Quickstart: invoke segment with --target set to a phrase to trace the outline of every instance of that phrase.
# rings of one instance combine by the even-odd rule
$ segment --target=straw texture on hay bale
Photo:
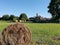
[[[13,24],[9,26],[3,30],[2,35],[3,39],[2,40],[4,41],[1,41],[5,44],[4,45],[28,45],[29,41],[30,43],[31,38],[31,34],[28,28],[29,27],[27,27],[23,24],[16,23],[18,24]],[[2,45],[4,44],[0,44]]]

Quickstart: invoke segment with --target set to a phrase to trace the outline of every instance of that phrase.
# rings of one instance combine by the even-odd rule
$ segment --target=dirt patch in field
[[[55,36],[51,39],[56,40],[60,40],[60,36]]]
[[[31,38],[31,34],[29,28],[28,30],[28,26],[27,28],[24,24],[20,23],[22,24],[16,23],[18,24],[12,24],[3,30],[2,35],[2,39],[0,39],[0,45],[28,45],[29,41],[30,43]]]

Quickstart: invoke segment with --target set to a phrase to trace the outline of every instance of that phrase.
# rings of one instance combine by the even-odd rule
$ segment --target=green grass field
[[[56,36],[60,36],[60,24],[56,24],[55,22],[55,24],[51,23],[25,23],[26,26],[28,26],[32,34],[32,37],[31,41],[33,44],[30,45],[32,45],[35,43],[39,44],[40,45],[60,45],[60,40],[53,40],[53,37]],[[0,21],[0,31],[1,31],[6,27],[11,24],[13,23],[6,22],[2,21],[4,22]]]

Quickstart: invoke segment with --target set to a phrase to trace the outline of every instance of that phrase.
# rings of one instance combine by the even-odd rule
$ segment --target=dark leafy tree
[[[12,19],[16,17],[14,15],[10,15],[9,21],[10,20],[14,20]]]
[[[19,17],[20,20],[27,20],[28,18],[26,14],[24,13],[22,13]]]
[[[55,20],[60,18],[60,0],[51,0],[51,1],[48,7],[49,8],[48,13],[49,11],[52,15],[52,19],[54,19]]]
[[[11,21],[15,21],[19,19],[20,18],[14,15],[10,15],[9,21],[10,20]]]
[[[5,20],[9,20],[9,16],[10,15],[6,14],[2,16],[2,19]]]

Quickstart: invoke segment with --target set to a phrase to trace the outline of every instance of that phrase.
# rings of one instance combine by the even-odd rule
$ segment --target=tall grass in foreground
[[[0,21],[0,31],[1,31],[9,25],[12,24],[11,22],[7,21],[8,22],[4,21]]]
[[[58,40],[53,40],[53,37],[56,36],[60,36],[60,24],[56,24],[48,23],[44,24],[46,23],[26,23],[26,24],[30,29],[32,33],[32,41],[37,43],[38,42],[40,44],[46,45],[44,44],[49,45],[60,45],[60,41]]]

